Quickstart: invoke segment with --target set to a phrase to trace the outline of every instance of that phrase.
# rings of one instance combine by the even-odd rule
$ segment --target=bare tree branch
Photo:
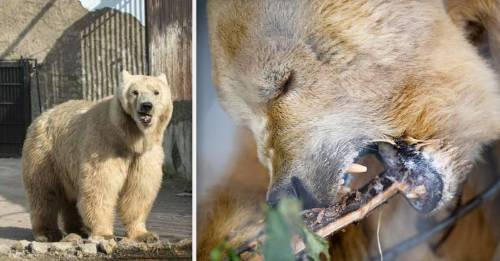
[[[360,189],[345,196],[336,204],[327,208],[318,208],[307,210],[303,212],[303,218],[306,226],[318,235],[322,237],[326,237],[344,228],[348,225],[360,221],[375,209],[386,202],[400,191],[405,191],[406,185],[397,181],[393,181],[382,174],[372,180]],[[248,240],[235,250],[237,254],[241,255],[247,252],[254,252],[257,246],[263,243],[265,239],[263,227],[258,234],[254,237]],[[294,252],[299,255],[303,251],[305,247],[304,243],[300,240],[295,239],[293,245]]]

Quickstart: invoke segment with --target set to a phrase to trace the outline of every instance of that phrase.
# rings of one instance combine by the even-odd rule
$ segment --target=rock
[[[99,251],[100,251],[108,255],[112,254],[115,249],[117,246],[117,244],[115,240],[113,239],[109,240],[104,240],[99,243],[98,247]]]
[[[80,235],[73,233],[71,233],[67,235],[60,241],[63,242],[71,242],[77,244],[82,243],[83,241],[82,237]]]
[[[54,242],[50,244],[50,250],[57,251],[66,251],[70,249],[74,248],[74,247],[73,243],[69,242]]]
[[[89,255],[93,255],[97,254],[97,244],[95,243],[86,243],[84,244],[80,244],[79,247],[82,252],[83,253]]]
[[[0,256],[3,255],[8,255],[10,252],[11,248],[9,246],[5,245],[0,245]]]
[[[12,250],[13,249],[17,251],[21,251],[19,252],[26,250],[29,246],[32,243],[26,240],[22,240],[17,242],[12,246]]]
[[[50,244],[49,243],[33,242],[31,244],[31,252],[35,254],[43,254],[47,252],[49,248]]]
[[[122,248],[127,249],[132,248],[136,248],[138,247],[138,243],[128,238],[122,238],[118,243],[121,249]]]

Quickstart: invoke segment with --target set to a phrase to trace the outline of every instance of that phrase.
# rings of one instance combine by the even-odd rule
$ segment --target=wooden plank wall
[[[147,38],[149,50],[149,54],[150,74],[155,75],[162,73],[166,73],[168,79],[172,89],[173,98],[177,101],[184,100],[191,100],[191,46],[192,2],[185,0],[146,0],[146,11],[147,19],[146,24],[147,28]]]
[[[176,174],[191,180],[192,174],[192,110],[191,47],[192,2],[185,0],[146,0],[146,38],[148,49],[149,70],[151,75],[166,74],[170,85],[174,102],[174,110],[171,122],[165,134],[164,145],[165,153],[165,169],[167,175]]]

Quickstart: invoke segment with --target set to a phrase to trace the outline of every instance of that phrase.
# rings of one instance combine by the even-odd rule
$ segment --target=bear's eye
[[[264,84],[259,88],[259,94],[264,101],[271,101],[279,98],[287,94],[292,87],[294,83],[294,76],[292,71],[287,68],[284,69],[280,68],[278,69],[270,71],[264,80]]]
[[[159,91],[158,90],[154,90],[154,95],[159,95]]]
[[[138,91],[137,90],[133,90],[132,93],[133,95],[137,96],[138,95]]]

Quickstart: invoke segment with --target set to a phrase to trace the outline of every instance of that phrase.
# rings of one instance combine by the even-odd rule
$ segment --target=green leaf
[[[308,257],[315,261],[321,261],[320,256],[322,252],[328,260],[330,260],[329,251],[328,253],[329,247],[329,246],[328,242],[314,233],[310,231],[307,227],[303,226],[303,234],[302,232],[304,243],[306,247],[305,251]]]
[[[217,247],[215,248],[210,252],[210,260],[213,261],[219,261],[223,260],[225,254],[226,255],[227,255],[229,261],[240,261],[240,259],[236,253],[236,252],[226,241],[222,243]]]
[[[313,260],[319,260],[322,252],[327,259],[330,260],[329,254],[328,252],[329,246],[327,241],[308,230],[303,221],[301,214],[301,202],[295,199],[286,198],[281,200],[277,208],[278,209],[270,209],[267,211],[266,230],[267,239],[264,245],[264,254],[265,260],[293,260],[295,259],[293,251],[291,248],[291,240],[293,235],[299,235],[305,243],[305,252],[308,257]],[[269,257],[273,259],[268,259]]]
[[[266,240],[264,244],[263,249],[264,260],[284,260],[282,261],[291,260],[291,261],[295,260],[290,243],[291,243],[292,234],[289,226],[282,215],[278,210],[273,209],[269,209],[267,213],[266,224],[265,233],[266,231]]]
[[[222,247],[220,246],[218,247],[213,249],[210,253],[210,260],[213,261],[218,261],[222,260],[223,256],[223,254]]]
[[[232,248],[228,248],[226,253],[227,253],[229,261],[240,261],[240,259],[236,253],[236,251]]]
[[[304,225],[301,215],[301,211],[302,207],[300,201],[296,199],[285,198],[280,201],[278,208],[278,212],[284,217],[284,221],[288,224],[293,233],[300,234]]]

